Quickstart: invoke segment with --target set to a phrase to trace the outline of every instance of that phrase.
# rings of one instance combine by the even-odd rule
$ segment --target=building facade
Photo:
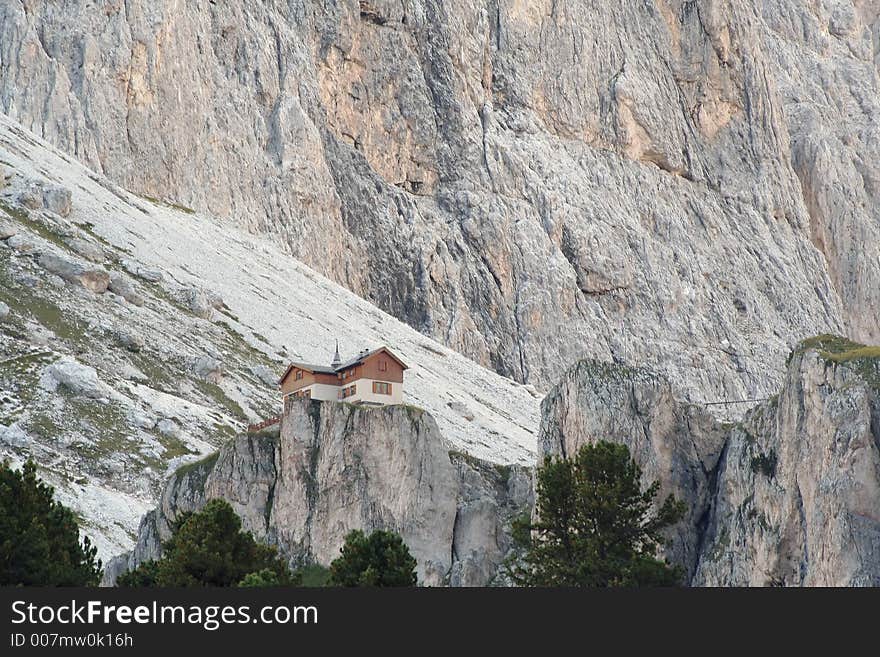
[[[280,385],[285,409],[291,400],[305,398],[383,406],[403,403],[403,392],[404,372],[409,367],[385,346],[372,350],[364,350],[350,360],[342,362],[337,349],[334,361],[328,366],[299,363],[292,363],[280,380]]]

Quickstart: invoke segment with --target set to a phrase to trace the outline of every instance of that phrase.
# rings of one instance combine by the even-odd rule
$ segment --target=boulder
[[[66,241],[67,245],[78,255],[91,261],[96,262],[102,262],[107,258],[102,246],[81,238],[75,237]]]
[[[177,438],[180,434],[180,426],[172,419],[168,418],[164,418],[155,425],[157,429],[162,436],[170,438]]]
[[[18,228],[13,224],[9,222],[0,221],[0,241],[7,240],[12,237],[18,233]]]
[[[199,317],[206,319],[211,319],[215,307],[210,296],[205,291],[194,287],[181,290],[180,296],[183,303],[192,313]]]
[[[143,296],[138,292],[130,279],[123,274],[117,273],[113,273],[110,277],[110,282],[107,288],[115,294],[120,296],[130,303],[136,306],[143,306],[145,302]]]
[[[214,357],[205,355],[196,360],[193,366],[193,370],[196,375],[203,379],[217,384],[222,378],[224,373],[224,366],[222,361]]]
[[[64,358],[44,368],[39,384],[47,391],[54,392],[61,388],[75,396],[101,400],[110,398],[110,388],[101,381],[95,369],[70,358]]]
[[[0,302],[0,321],[5,321],[9,316],[11,311],[8,305],[1,301]]]
[[[144,346],[144,341],[142,337],[134,333],[127,331],[117,331],[115,334],[115,340],[118,345],[131,352],[140,352]]]
[[[455,401],[457,402],[448,402],[447,405],[450,409],[462,416],[465,419],[470,422],[475,419],[475,415],[465,403]]]
[[[86,266],[80,263],[69,260],[53,253],[42,253],[38,259],[38,264],[51,273],[59,276],[69,283],[79,285],[93,292],[100,294],[106,291],[110,282],[110,274],[102,268]]]
[[[39,210],[43,208],[43,201],[41,189],[38,186],[31,184],[19,194],[18,199],[19,204],[31,210]]]
[[[264,384],[273,388],[277,387],[279,376],[267,366],[263,365],[259,365],[251,368],[251,372]]]
[[[36,252],[40,249],[37,244],[31,237],[20,234],[14,234],[4,241],[7,245],[16,251],[23,254],[28,254]]]
[[[26,448],[30,440],[27,434],[17,422],[7,427],[0,425],[0,444],[5,444],[15,448]]]
[[[161,271],[149,269],[134,261],[126,259],[121,262],[122,266],[131,274],[151,283],[157,283],[163,280],[164,277]]]
[[[71,211],[71,193],[69,189],[55,185],[48,185],[43,188],[42,195],[42,205],[48,210],[62,217],[68,217]]]

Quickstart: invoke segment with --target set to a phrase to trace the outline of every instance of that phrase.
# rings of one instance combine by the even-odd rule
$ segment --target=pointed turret
[[[341,358],[339,353],[339,349],[338,340],[336,340],[336,345],[334,357],[331,366],[334,368],[338,367],[341,363]]]

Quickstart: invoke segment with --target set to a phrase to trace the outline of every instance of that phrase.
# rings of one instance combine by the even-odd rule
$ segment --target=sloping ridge
[[[159,391],[154,381],[125,382],[104,344],[85,354],[52,337],[53,358],[89,362],[115,401],[121,385],[126,396],[188,414],[182,430],[188,451],[211,452],[233,429],[273,411],[275,392],[269,374],[280,375],[288,360],[329,361],[336,338],[344,355],[385,343],[409,364],[404,393],[405,403],[431,411],[444,438],[455,449],[497,464],[532,464],[536,453],[535,435],[539,421],[539,395],[534,390],[493,373],[423,335],[308,268],[268,241],[182,208],[130,194],[29,133],[7,117],[0,114],[0,196],[4,202],[0,222],[14,225],[19,243],[6,251],[5,264],[46,277],[33,290],[50,290],[63,297],[63,312],[79,309],[86,316],[85,331],[113,323],[148,333],[146,342],[201,342],[191,355],[210,380],[214,360],[226,361],[220,391],[212,380],[195,382],[199,388],[224,394],[242,407],[236,417],[203,401],[194,405],[183,391]],[[102,503],[82,502],[85,481],[79,457],[47,477],[84,518],[90,532],[101,532],[112,523],[116,527],[112,540],[100,541],[103,556],[133,541],[137,521],[159,492],[164,472],[134,492],[111,472],[100,483]],[[104,267],[121,276],[148,298],[145,307],[124,303],[120,297],[86,288],[79,267]],[[42,187],[70,191],[72,200],[69,216],[61,217],[44,208],[33,210],[24,205],[29,190]],[[35,436],[9,432],[12,415],[0,427],[0,450],[16,462],[27,457]],[[204,317],[193,317],[188,308],[157,303],[182,291],[208,301]],[[72,238],[101,249],[108,259],[95,266],[65,249]],[[216,337],[231,329],[244,344],[238,346],[256,359],[249,364],[232,359],[227,343]],[[19,336],[37,353],[31,316],[19,322]],[[164,343],[150,365],[175,378],[178,372],[163,360]],[[264,366],[261,383],[248,368]],[[145,282],[143,272],[158,274],[162,280]],[[92,522],[96,513],[111,513],[113,518]],[[210,435],[217,422],[224,427],[222,435]],[[111,499],[123,500],[123,492],[131,495],[112,509]],[[46,234],[45,226],[56,227],[61,234]],[[0,338],[11,339],[0,322]],[[130,454],[117,452],[113,456],[125,461]],[[59,449],[58,444],[45,444],[47,452]],[[188,435],[191,427],[200,427],[198,434]],[[116,314],[121,303],[126,314]]]

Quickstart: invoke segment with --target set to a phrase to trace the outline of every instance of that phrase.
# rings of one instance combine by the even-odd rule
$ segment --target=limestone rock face
[[[583,444],[604,439],[626,444],[642,468],[646,481],[661,481],[661,495],[672,493],[688,505],[688,515],[670,536],[665,556],[684,567],[692,585],[723,586],[880,586],[880,424],[880,348],[863,347],[838,338],[824,337],[805,342],[792,356],[780,393],[750,409],[741,424],[718,424],[701,408],[675,400],[666,381],[648,372],[585,361],[569,371],[543,403],[542,450],[549,454],[570,454]]]
[[[172,521],[181,512],[200,508],[208,499],[225,498],[242,518],[244,527],[261,539],[278,546],[294,565],[309,561],[327,564],[338,556],[346,534],[352,530],[390,529],[400,534],[417,561],[420,584],[469,586],[501,581],[499,567],[511,548],[509,529],[513,518],[529,510],[533,501],[530,468],[494,465],[451,450],[430,414],[410,407],[364,408],[325,402],[302,402],[294,405],[284,417],[280,431],[239,436],[210,460],[176,473],[166,487],[160,507],[143,519],[136,549],[113,568],[113,578],[127,568],[159,555],[161,541],[168,538]]]
[[[704,552],[694,583],[699,585],[880,586],[880,360],[880,349],[872,358],[856,359],[841,364],[813,349],[795,356],[780,395],[751,412],[742,424],[732,431],[717,473],[718,488],[707,527]]]
[[[325,563],[338,555],[346,533],[353,529],[391,528],[400,533],[419,563],[420,581],[437,584],[451,567],[453,530],[456,516],[458,482],[448,454],[449,449],[432,419],[420,412],[402,408],[385,411],[365,411],[317,404],[288,414],[282,424],[280,470],[271,520],[278,529],[280,541],[288,545],[299,545]]]
[[[842,339],[824,336],[803,343],[792,355],[780,394],[755,406],[739,424],[722,424],[700,407],[675,399],[670,382],[648,371],[585,360],[570,370],[544,401],[540,441],[544,455],[571,455],[583,444],[607,439],[627,445],[643,472],[645,482],[659,480],[662,498],[671,493],[688,505],[687,515],[670,535],[664,556],[685,568],[686,583],[697,586],[880,586],[880,406],[880,348],[863,347]],[[498,567],[511,549],[510,523],[534,507],[532,472],[528,468],[491,465],[447,448],[429,415],[403,407],[369,410],[331,403],[303,402],[290,409],[280,432],[238,437],[211,459],[178,471],[167,484],[160,507],[143,518],[136,549],[112,567],[114,574],[156,556],[174,518],[218,496],[228,500],[254,535],[279,547],[295,564],[312,559],[325,564],[334,559],[348,530],[386,528],[399,532],[418,561],[419,578],[424,584],[477,585],[506,582]]]
[[[542,453],[555,456],[572,455],[584,444],[605,440],[625,444],[642,469],[645,481],[661,481],[660,500],[671,494],[687,504],[687,515],[670,537],[667,553],[668,559],[684,566],[689,575],[694,574],[700,555],[701,536],[697,529],[708,510],[711,499],[711,474],[715,469],[725,443],[726,433],[705,410],[679,401],[674,397],[670,384],[663,378],[646,370],[638,370],[590,361],[583,361],[568,372],[547,397],[542,406],[542,422],[539,441]]]
[[[650,365],[690,399],[765,397],[778,387],[784,355],[803,336],[831,330],[869,341],[880,338],[880,224],[878,220],[880,100],[877,71],[877,4],[852,0],[806,4],[797,0],[666,0],[587,3],[577,0],[489,3],[479,0],[424,0],[317,3],[313,0],[224,3],[108,3],[100,13],[83,0],[46,3],[4,3],[0,10],[0,110],[131,191],[221,217],[274,238],[306,263],[420,330],[500,372],[545,388],[582,356]]]

